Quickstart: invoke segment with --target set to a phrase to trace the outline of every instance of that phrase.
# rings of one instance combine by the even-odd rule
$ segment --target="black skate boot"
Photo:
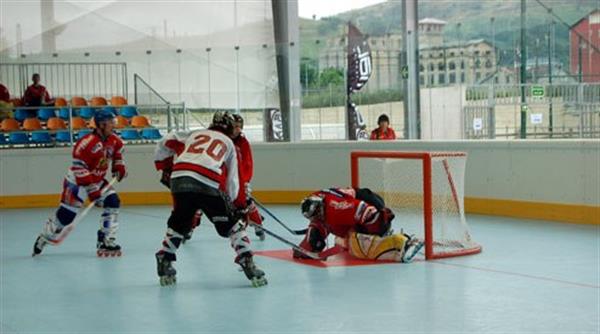
[[[159,252],[155,254],[157,262],[157,273],[159,277],[159,281],[161,286],[165,286],[174,285],[176,282],[176,271],[172,264],[175,261],[168,260],[163,252]]]
[[[191,231],[185,234],[183,239],[182,240],[182,244],[184,244],[191,239],[193,234],[193,230],[191,230]]]
[[[265,274],[262,270],[258,269],[258,267],[254,264],[252,255],[243,255],[236,260],[236,261],[241,267],[247,277],[252,283],[252,287],[260,287],[268,284]]]
[[[98,231],[97,252],[97,257],[118,257],[122,255],[121,249],[120,245],[116,244],[115,238],[110,238],[106,237],[104,233],[100,230]]]
[[[33,247],[33,251],[32,256],[35,256],[41,254],[44,248],[48,242],[42,235],[39,235],[34,243]]]
[[[258,226],[255,226],[255,235],[260,239],[258,240],[263,241],[267,238],[266,237],[264,230]]]

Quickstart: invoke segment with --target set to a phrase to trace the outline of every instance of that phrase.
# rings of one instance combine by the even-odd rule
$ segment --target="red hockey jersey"
[[[67,179],[72,182],[82,186],[100,182],[104,179],[110,163],[112,161],[112,170],[116,170],[116,166],[124,165],[123,158],[123,153],[124,145],[121,139],[114,134],[112,134],[103,141],[101,137],[94,132],[86,135],[76,142],[73,149],[73,162],[67,175]]]
[[[240,159],[239,169],[240,179],[241,184],[243,185],[250,182],[253,176],[253,159],[252,154],[251,147],[249,142],[243,133],[233,140],[233,141],[239,153]]]

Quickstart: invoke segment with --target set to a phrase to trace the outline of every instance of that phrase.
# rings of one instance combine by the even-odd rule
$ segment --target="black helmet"
[[[318,196],[312,195],[303,200],[301,203],[301,211],[304,217],[310,219],[316,216],[321,216],[323,211],[323,198]]]
[[[239,114],[233,114],[234,119],[236,123],[240,123],[240,127],[243,128],[244,124],[244,120],[242,116]]]
[[[389,118],[386,114],[382,114],[378,117],[377,124],[379,125],[383,122],[387,122],[389,125],[390,121]]]
[[[233,129],[235,120],[233,116],[230,112],[226,111],[218,111],[213,115],[213,119],[209,129],[215,129],[220,130],[226,134],[229,135],[233,133]]]

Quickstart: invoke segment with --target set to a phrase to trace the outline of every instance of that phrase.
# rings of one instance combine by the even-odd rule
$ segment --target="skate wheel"
[[[174,285],[176,282],[176,277],[174,276],[161,276],[159,280],[161,286],[165,286]]]
[[[254,278],[251,280],[253,288],[254,287],[261,287],[267,285],[268,283],[267,279],[264,277],[260,277],[262,278]]]

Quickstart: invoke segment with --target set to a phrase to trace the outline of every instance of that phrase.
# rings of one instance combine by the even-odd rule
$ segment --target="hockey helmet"
[[[305,218],[310,219],[316,216],[321,216],[323,211],[323,198],[318,196],[312,195],[303,200],[301,203],[301,212]]]
[[[222,130],[226,134],[230,135],[233,133],[233,129],[235,120],[233,116],[230,112],[226,111],[217,111],[213,116],[212,122],[210,126],[211,129],[218,129]]]
[[[244,124],[244,120],[242,116],[239,114],[233,114],[233,115],[235,122],[235,123],[239,123],[241,128],[243,128]]]
[[[95,111],[93,119],[95,124],[98,125],[102,122],[108,121],[112,121],[115,117],[114,107],[105,107],[105,108],[98,110]]]

